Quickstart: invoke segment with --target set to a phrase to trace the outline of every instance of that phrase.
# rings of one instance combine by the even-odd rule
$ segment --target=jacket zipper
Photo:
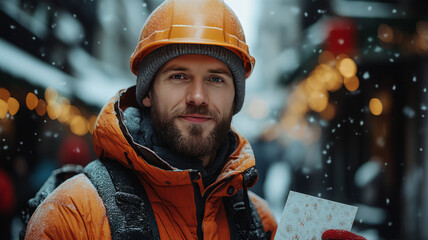
[[[224,179],[216,184],[215,186],[211,186],[204,194],[203,197],[201,193],[199,185],[197,181],[200,177],[200,176],[199,172],[190,172],[190,176],[192,183],[194,191],[194,195],[196,208],[197,222],[197,235],[199,240],[203,240],[204,236],[202,228],[205,210],[205,203],[209,195],[222,183],[230,181],[231,177]]]
[[[201,194],[200,190],[199,185],[196,181],[198,179],[194,180],[192,178],[192,183],[194,191],[194,195],[196,208],[197,224],[197,233],[198,239],[202,240],[203,239],[203,235],[202,226],[204,216],[205,208],[205,202]]]

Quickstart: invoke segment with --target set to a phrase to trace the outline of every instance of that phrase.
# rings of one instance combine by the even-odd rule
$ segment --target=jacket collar
[[[173,167],[183,170],[190,169],[199,171],[201,173],[204,185],[207,186],[214,182],[225,164],[228,157],[236,148],[236,138],[234,133],[230,130],[217,152],[216,158],[210,166],[205,169],[202,165],[202,161],[186,155],[177,153],[163,146],[154,133],[149,109],[140,109],[133,107],[127,107],[124,112],[124,118],[123,122],[128,130],[133,139],[133,142],[150,149],[157,155]]]

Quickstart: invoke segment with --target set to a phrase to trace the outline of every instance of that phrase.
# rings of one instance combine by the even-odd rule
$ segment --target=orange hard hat
[[[251,73],[255,63],[255,59],[249,53],[242,27],[238,19],[232,10],[221,0],[167,0],[156,9],[152,13],[148,18],[143,28],[136,48],[130,59],[131,70],[136,76],[138,73],[139,65],[142,59],[148,54],[156,49],[169,44],[179,43],[190,44],[203,44],[220,46],[232,51],[242,60],[245,70],[246,79]]]

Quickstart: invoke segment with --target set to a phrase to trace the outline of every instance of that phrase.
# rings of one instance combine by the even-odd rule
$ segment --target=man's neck
[[[208,167],[215,158],[215,154],[210,154],[212,155],[208,155],[201,158],[202,164],[203,167],[206,168]]]

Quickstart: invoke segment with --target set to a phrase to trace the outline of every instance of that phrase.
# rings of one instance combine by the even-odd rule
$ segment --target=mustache
[[[206,115],[214,119],[214,120],[218,120],[219,117],[217,115],[215,111],[211,110],[208,109],[208,106],[203,106],[187,105],[184,110],[181,108],[174,111],[174,116],[184,115],[191,114],[195,114]]]

